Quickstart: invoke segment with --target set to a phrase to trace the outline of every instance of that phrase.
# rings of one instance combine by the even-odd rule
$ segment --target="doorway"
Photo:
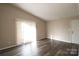
[[[36,41],[36,23],[31,21],[25,21],[19,20],[16,22],[17,26],[17,40],[19,44],[24,43],[26,43]]]

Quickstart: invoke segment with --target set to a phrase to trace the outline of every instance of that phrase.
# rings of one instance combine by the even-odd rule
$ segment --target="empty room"
[[[78,56],[79,54],[79,4],[77,3],[0,3],[0,56]]]

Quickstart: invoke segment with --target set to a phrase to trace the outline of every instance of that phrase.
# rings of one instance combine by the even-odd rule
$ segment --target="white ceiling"
[[[78,8],[77,4],[73,3],[15,3],[17,4],[13,4],[15,5],[26,11],[27,11],[32,14],[43,19],[47,21],[52,20],[58,19],[62,18],[67,17],[77,16],[78,14]]]

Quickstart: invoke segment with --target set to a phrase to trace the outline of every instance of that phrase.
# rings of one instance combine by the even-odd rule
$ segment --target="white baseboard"
[[[13,47],[21,45],[22,44],[18,44],[16,45],[12,45],[7,47],[1,48],[0,49],[1,50],[7,49]]]
[[[68,43],[79,44],[79,43],[71,42],[72,41],[60,40],[56,40],[59,41]],[[56,39],[52,39],[50,40],[54,40]],[[50,39],[49,37],[48,39]]]

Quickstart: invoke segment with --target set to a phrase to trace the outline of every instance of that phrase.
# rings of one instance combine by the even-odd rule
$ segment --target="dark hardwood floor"
[[[0,56],[78,56],[78,49],[79,45],[75,44],[72,44],[64,42],[53,40],[48,39],[45,39],[35,42],[30,43],[19,46],[11,48],[4,50],[0,51]],[[72,49],[71,50],[71,48],[72,48]]]

